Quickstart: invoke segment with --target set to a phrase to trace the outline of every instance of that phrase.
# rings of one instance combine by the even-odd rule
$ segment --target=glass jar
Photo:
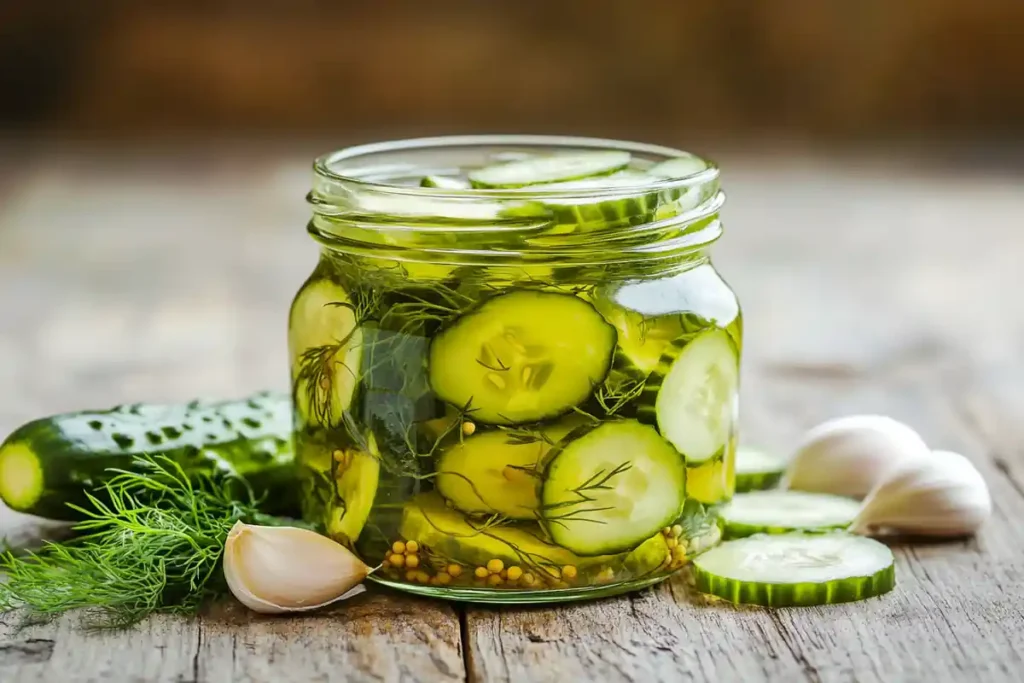
[[[297,457],[303,472],[304,517],[378,567],[372,579],[408,592],[479,602],[549,602],[617,594],[659,582],[720,539],[717,508],[733,496],[741,322],[739,302],[711,264],[707,249],[721,235],[718,169],[699,157],[657,146],[586,138],[519,136],[476,136],[406,140],[351,148],[317,159],[308,232],[320,244],[320,261],[293,301],[289,323]]]

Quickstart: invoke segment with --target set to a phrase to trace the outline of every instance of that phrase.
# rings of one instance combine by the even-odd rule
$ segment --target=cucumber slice
[[[639,419],[657,424],[660,433],[683,454],[690,465],[704,462],[716,456],[726,444],[732,432],[739,378],[738,353],[727,330],[715,328],[697,335],[687,342],[686,338],[674,341],[662,356],[658,366],[649,378],[640,399],[645,402],[638,411]]]
[[[468,514],[499,514],[511,519],[535,519],[539,504],[537,488],[538,465],[553,444],[581,425],[586,418],[570,415],[555,424],[534,431],[518,430],[513,431],[495,430],[464,438],[443,451],[438,462],[435,482],[439,493],[457,508]]]
[[[406,540],[413,540],[444,558],[465,564],[483,566],[493,559],[500,559],[506,566],[519,565],[525,568],[575,566],[580,568],[614,560],[612,556],[584,557],[544,540],[541,528],[535,524],[497,525],[488,524],[486,520],[472,520],[445,505],[444,500],[435,493],[421,494],[405,504],[399,533]]]
[[[708,168],[708,163],[699,157],[692,155],[688,155],[675,158],[656,164],[647,170],[648,174],[662,178],[669,179],[685,178],[705,170]]]
[[[474,310],[458,318],[431,341],[428,366],[431,387],[441,399],[458,407],[465,407],[474,421],[492,424],[512,424],[532,422],[563,414],[584,401],[608,373],[615,344],[615,331],[589,304],[576,296],[528,290],[520,290],[493,297]]]
[[[820,605],[860,600],[884,594],[895,586],[894,558],[890,548],[874,540],[840,532],[828,534],[808,534],[793,532],[781,535],[759,535],[725,542],[699,556],[694,562],[695,586],[700,591],[733,602],[775,607]]]
[[[756,491],[736,495],[721,511],[727,537],[736,538],[759,533],[777,534],[792,531],[821,531],[848,527],[859,512],[861,504],[853,499],[827,494],[792,491]]]
[[[630,163],[631,156],[628,152],[612,150],[591,151],[545,157],[537,157],[484,167],[471,171],[468,175],[470,181],[475,187],[488,188],[511,188],[537,184],[580,179],[598,175],[609,174],[624,168]]]
[[[786,468],[787,463],[783,458],[755,449],[740,446],[737,450],[736,459],[736,491],[740,493],[774,488],[779,482]]]
[[[410,223],[439,226],[479,225],[493,222],[550,220],[550,213],[541,203],[528,201],[506,202],[477,199],[429,197],[400,194],[363,193],[354,197],[353,209],[358,213],[372,215],[377,221],[397,223]],[[407,247],[410,240],[403,240]]]
[[[470,183],[464,179],[438,175],[428,175],[423,178],[420,183],[421,187],[456,190],[464,190],[472,188]]]
[[[358,538],[370,514],[377,490],[380,476],[380,454],[374,437],[371,432],[368,436],[369,453],[355,448],[344,451],[335,451],[334,456],[338,462],[335,474],[336,503],[332,511],[332,517],[327,526],[328,535],[338,541],[351,547]]]
[[[301,423],[332,427],[340,424],[343,412],[351,405],[356,389],[362,351],[362,332],[358,325],[355,310],[348,295],[341,286],[329,280],[322,279],[309,282],[300,292],[291,306],[288,340],[292,361],[293,399]]]
[[[635,547],[678,518],[685,502],[686,464],[680,454],[651,427],[632,420],[616,420],[593,425],[587,425],[575,430],[552,449],[548,456],[540,491],[542,520],[554,542],[580,555],[595,555],[621,552]]]

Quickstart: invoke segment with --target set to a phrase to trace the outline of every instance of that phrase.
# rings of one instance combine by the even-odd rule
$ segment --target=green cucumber
[[[642,403],[638,411],[638,418],[646,422],[656,424],[661,434],[681,452],[691,466],[705,462],[719,454],[725,446],[733,430],[739,379],[738,353],[730,335],[726,330],[713,328],[697,335],[674,341],[662,356],[657,367],[648,379],[640,399]]]
[[[495,296],[457,319],[432,340],[429,352],[428,370],[431,387],[439,398],[457,407],[465,408],[472,420],[489,424],[520,424],[556,417],[585,401],[608,373],[615,344],[615,331],[590,304],[575,296],[530,290],[519,290]]]
[[[147,404],[124,405],[107,410],[75,412],[35,420],[16,429],[0,446],[0,497],[12,510],[57,520],[77,520],[82,515],[67,505],[86,505],[86,492],[103,496],[102,485],[115,475],[109,469],[135,470],[137,456],[167,457],[180,464],[186,473],[200,475],[224,470],[244,477],[258,496],[265,496],[265,510],[293,511],[298,489],[295,480],[291,434],[291,401],[284,395],[260,393],[247,399],[214,403],[198,401],[173,405]]]
[[[751,491],[772,489],[779,483],[787,465],[786,461],[780,457],[769,454],[757,449],[738,447],[736,455],[736,492],[741,493]]]
[[[632,156],[626,151],[602,150],[550,156],[546,157],[536,157],[483,167],[469,172],[468,176],[470,181],[475,187],[488,188],[512,188],[538,184],[566,181],[613,173],[629,165]]]
[[[874,540],[841,532],[826,534],[809,534],[794,532],[780,535],[757,535],[725,542],[694,559],[694,576],[696,588],[700,591],[733,602],[773,607],[822,605],[859,600],[885,594],[895,586],[894,557],[888,547]]]
[[[328,279],[317,279],[307,283],[296,296],[290,311],[288,341],[292,362],[293,397],[299,425],[338,426],[344,412],[352,403],[357,386],[363,349],[362,339],[363,335],[356,316],[356,311],[347,292],[338,284]]]
[[[421,179],[420,186],[433,188],[455,190],[464,190],[472,188],[470,183],[462,178],[455,178],[447,176],[437,175],[428,175]]]
[[[581,555],[611,554],[632,549],[678,518],[685,504],[686,464],[681,455],[651,427],[632,420],[613,420],[584,426],[570,433],[549,452],[540,484],[541,518],[553,542]]]
[[[556,423],[533,430],[494,430],[465,437],[443,450],[437,465],[435,482],[438,492],[458,509],[469,514],[499,514],[511,519],[535,519],[539,505],[537,489],[538,466],[552,445],[582,423],[585,417],[570,415]]]
[[[368,452],[357,448],[336,452],[340,457],[336,457],[336,469],[334,474],[336,495],[330,518],[327,524],[327,533],[334,539],[351,547],[358,538],[369,517],[376,494],[380,477],[380,455],[373,433],[368,433]]]
[[[829,494],[792,491],[756,491],[738,494],[721,511],[727,537],[736,538],[759,533],[783,533],[791,531],[821,531],[848,527],[859,512],[861,504],[853,499]]]

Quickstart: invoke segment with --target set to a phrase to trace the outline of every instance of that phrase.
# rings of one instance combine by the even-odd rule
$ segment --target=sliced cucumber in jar
[[[648,379],[641,397],[643,404],[638,411],[638,418],[656,424],[660,433],[685,456],[688,464],[695,465],[715,457],[725,446],[732,432],[739,379],[738,355],[729,332],[715,327],[689,339],[673,342],[663,355],[657,367]]]
[[[777,534],[792,531],[823,531],[848,527],[858,514],[861,504],[853,499],[829,494],[792,491],[756,491],[736,495],[721,511],[726,537],[735,538],[761,533]]]
[[[559,416],[586,400],[608,373],[616,338],[615,331],[591,305],[576,296],[528,290],[520,290],[499,295],[486,301],[476,309],[458,318],[431,341],[428,366],[431,387],[442,400],[466,410],[471,420],[504,425],[533,422]]]
[[[694,562],[694,577],[697,590],[733,602],[775,607],[820,605],[860,600],[884,594],[895,586],[894,558],[890,548],[874,540],[841,532],[826,534],[809,534],[794,532],[780,535],[757,535],[725,542],[699,556]]]
[[[350,546],[357,540],[370,515],[377,491],[380,475],[380,456],[373,434],[368,434],[368,452],[355,448],[333,451],[333,457],[336,463],[335,478],[336,501],[327,528],[328,535],[340,542]]]
[[[787,465],[786,460],[780,457],[768,454],[760,450],[741,446],[737,449],[736,460],[736,491],[741,493],[752,491],[772,489],[779,483]]]
[[[649,168],[646,172],[650,175],[665,179],[677,179],[686,178],[701,172],[708,168],[707,162],[700,158],[694,155],[687,155],[674,158],[661,162]]]
[[[499,514],[510,519],[535,519],[539,505],[537,483],[540,476],[538,466],[553,444],[582,424],[585,417],[570,415],[553,424],[528,430],[493,430],[462,438],[459,442],[445,448],[438,461],[435,481],[438,492],[457,509],[469,514]]]
[[[549,452],[540,487],[541,518],[554,542],[580,555],[609,554],[633,549],[678,518],[685,503],[686,465],[680,454],[651,427],[632,420],[614,420],[593,425],[586,425],[572,432]]]
[[[422,178],[420,185],[422,187],[455,190],[462,190],[471,189],[470,183],[462,178],[454,178],[449,176],[435,175],[429,175]]]
[[[543,157],[536,157],[483,167],[469,172],[468,176],[470,181],[475,187],[486,188],[512,188],[538,184],[573,180],[613,173],[629,165],[632,156],[627,152],[612,150],[591,151]]]
[[[301,423],[322,426],[335,426],[340,424],[343,412],[349,408],[356,390],[362,355],[362,334],[354,307],[346,291],[333,281],[321,279],[307,283],[297,296],[292,305],[289,318],[289,346],[292,362],[293,397]]]

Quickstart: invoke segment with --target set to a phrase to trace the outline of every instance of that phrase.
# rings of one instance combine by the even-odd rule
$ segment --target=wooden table
[[[726,157],[727,235],[716,248],[718,266],[739,292],[748,319],[742,419],[744,441],[786,450],[804,429],[827,417],[854,412],[880,412],[907,420],[935,446],[963,451],[979,466],[995,497],[995,516],[975,540],[896,547],[898,588],[883,598],[841,606],[767,611],[700,604],[681,577],[635,595],[555,608],[491,609],[415,599],[375,589],[338,609],[300,619],[265,618],[223,607],[195,619],[156,617],[130,633],[89,635],[76,630],[74,617],[20,632],[0,625],[0,680],[7,681],[641,681],[1019,681],[1024,675],[1024,309],[1018,271],[1024,251],[1024,177],[874,161]],[[166,150],[119,158],[70,153],[14,159],[0,178],[0,432],[41,414],[134,400],[175,400],[200,395],[233,396],[264,387],[285,387],[285,310],[290,297],[312,266],[316,251],[304,233],[307,153],[250,156],[237,150]],[[39,533],[33,522],[4,510],[3,528],[17,540]]]

